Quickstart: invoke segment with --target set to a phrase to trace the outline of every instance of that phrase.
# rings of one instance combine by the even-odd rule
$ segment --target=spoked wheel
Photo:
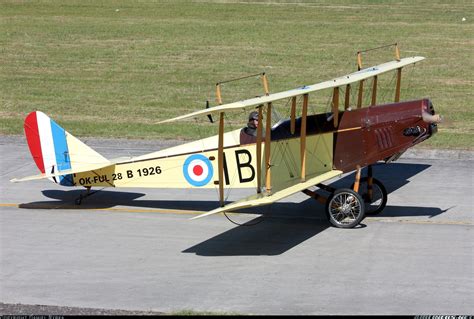
[[[363,199],[365,204],[365,215],[374,215],[378,214],[383,211],[387,203],[388,196],[385,188],[382,183],[378,180],[373,177],[372,189],[372,193],[369,197],[368,183],[368,179],[369,178],[365,177],[360,179],[359,189],[359,193]],[[353,189],[354,184],[350,187]]]
[[[351,189],[342,188],[335,191],[328,199],[326,205],[326,213],[331,224],[339,228],[352,228],[358,225],[364,217],[364,213],[365,209],[362,197]]]

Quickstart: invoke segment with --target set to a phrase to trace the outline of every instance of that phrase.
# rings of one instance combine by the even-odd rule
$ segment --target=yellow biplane
[[[402,68],[423,61],[423,56],[400,58],[397,46],[395,60],[367,68],[362,68],[360,51],[358,55],[359,71],[323,82],[277,93],[269,93],[266,75],[262,74],[265,93],[261,96],[222,105],[220,83],[216,87],[217,105],[159,123],[165,123],[193,118],[218,117],[218,135],[140,156],[124,159],[108,160],[73,136],[40,111],[34,111],[26,117],[24,127],[29,149],[42,174],[11,181],[16,182],[47,178],[61,185],[86,187],[88,192],[92,187],[210,188],[217,188],[219,193],[219,207],[191,219],[269,204],[301,191],[325,203],[329,221],[336,227],[349,228],[358,225],[367,213],[378,213],[384,208],[387,201],[387,193],[382,183],[373,177],[370,165],[381,160],[388,162],[396,159],[408,148],[428,138],[436,132],[436,124],[440,119],[428,99],[400,102],[400,88]],[[241,141],[241,129],[225,132],[224,119],[226,113],[243,110],[247,112],[255,111],[266,122],[258,125],[253,142]],[[380,75],[391,71],[396,72],[396,82],[392,104],[377,105],[377,80]],[[330,90],[332,95],[331,112],[308,114],[310,96],[323,90]],[[351,188],[333,189],[323,183],[346,172],[356,171],[354,184]],[[224,191],[234,188],[254,188],[254,194],[225,206]],[[290,115],[288,119],[273,124],[272,117],[272,107],[276,101],[288,101]],[[331,195],[325,198],[308,189],[314,186],[328,190]],[[371,103],[367,107],[362,105],[362,95],[368,91],[371,95]],[[369,176],[361,178],[361,167],[369,166]],[[353,88],[358,89],[358,97],[352,101],[350,93]],[[372,87],[363,87],[370,78]]]

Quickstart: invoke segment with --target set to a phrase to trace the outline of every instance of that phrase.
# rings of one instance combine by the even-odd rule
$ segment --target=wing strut
[[[401,82],[401,80],[402,68],[398,68],[397,71],[397,78],[396,87],[395,98],[395,102],[399,102],[400,100]]]
[[[222,103],[221,88],[220,83],[217,83],[216,86],[216,99],[218,104],[221,105],[222,105],[223,101]]]
[[[348,110],[350,106],[349,103],[350,105],[350,97],[351,85],[349,84],[346,85],[345,96],[345,105],[344,103],[345,110]]]
[[[218,163],[219,195],[219,199],[221,207],[225,206],[224,205],[224,171],[223,167],[224,157],[223,147],[224,143],[224,112],[220,112],[219,121],[218,144]],[[216,83],[216,100],[219,105],[223,104],[222,103],[221,88],[220,83]]]
[[[308,94],[304,94],[303,97],[303,104],[301,122],[300,144],[300,148],[301,168],[301,182],[305,182],[306,178],[306,137],[307,129],[306,131],[307,118],[308,96]]]
[[[372,106],[376,105],[377,89],[378,76],[377,75],[373,77],[372,97],[371,102],[371,106]]]
[[[224,112],[220,112],[219,126],[218,141],[218,167],[219,189],[219,198],[221,207],[225,206],[224,205],[224,171],[223,167],[224,155],[223,149],[224,141]]]
[[[357,104],[357,108],[360,109],[362,107],[363,93],[364,84],[364,80],[361,80],[359,83],[358,100]]]
[[[296,96],[294,96],[293,98],[292,96],[291,114],[290,127],[290,131],[292,135],[295,133],[295,126],[296,108]]]
[[[265,138],[265,161],[266,179],[265,186],[267,195],[270,195],[272,190],[271,181],[271,165],[270,161],[271,149],[271,122],[272,106],[272,102],[268,102],[267,105],[266,127]]]
[[[269,96],[269,90],[268,81],[265,73],[264,71],[261,75],[263,85],[265,93],[265,95]]]
[[[262,155],[262,134],[263,130],[262,123],[260,123],[260,122],[262,118],[262,109],[263,105],[259,105],[258,108],[258,114],[259,122],[257,128],[256,152],[257,160],[257,193],[261,193],[261,181]]]
[[[401,78],[402,68],[398,68],[397,71],[397,81],[396,85],[395,102],[399,102],[400,100],[401,81]],[[401,61],[400,52],[398,45],[398,43],[395,43],[395,57],[396,61]]]
[[[339,112],[339,87],[335,87],[333,91],[333,101],[332,110],[333,114],[334,128],[337,128],[338,124]]]

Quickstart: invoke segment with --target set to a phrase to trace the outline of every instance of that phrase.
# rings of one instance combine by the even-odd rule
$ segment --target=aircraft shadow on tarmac
[[[326,218],[324,205],[317,203],[311,197],[299,203],[278,202],[271,205],[249,209],[241,210],[247,216],[242,223],[241,218],[236,215],[231,215],[230,219],[235,219],[240,225],[183,251],[183,252],[206,256],[257,255],[278,255],[298,245],[328,228],[330,225]],[[67,191],[57,190],[45,190],[42,194],[56,201],[45,201],[21,204],[20,208],[49,209],[55,208],[60,209],[92,209],[109,208],[120,205],[133,207],[171,209],[198,211],[208,211],[218,206],[218,201],[205,201],[190,200],[186,201],[168,200],[139,200],[146,194],[133,192],[114,191],[100,191],[85,199],[81,205],[74,205],[74,201],[85,191],[76,189]],[[389,194],[409,183],[409,178],[429,168],[431,165],[392,163],[385,165],[374,165],[374,177],[383,182]],[[409,206],[388,206],[376,218],[410,216],[425,216],[431,218],[444,212],[440,208]],[[350,186],[354,180],[354,173],[351,173],[329,185],[336,188]],[[255,214],[261,215],[255,219]],[[367,173],[364,168],[363,176]],[[362,224],[360,228],[366,226]]]
[[[194,253],[200,256],[234,256],[267,255],[279,255],[307,240],[330,227],[328,222],[310,219],[296,218],[281,218],[259,217],[241,226],[236,227],[193,246],[183,251],[183,253]],[[245,227],[256,223],[261,220],[263,221],[251,227]]]
[[[314,218],[277,218],[264,216],[248,221],[247,223],[229,230],[204,241],[183,251],[183,253],[194,253],[201,256],[238,256],[261,255],[279,255],[311,238],[330,227],[331,227],[326,218],[322,219]],[[394,216],[431,216],[440,214],[445,212],[438,208],[428,207],[424,208],[418,207],[387,207],[386,210],[395,211]],[[365,228],[365,224],[362,223],[353,229],[345,229],[340,231],[357,231],[358,229]],[[385,214],[385,209],[378,217]],[[254,224],[256,224],[252,227],[245,227]],[[322,211],[321,207],[318,212]]]

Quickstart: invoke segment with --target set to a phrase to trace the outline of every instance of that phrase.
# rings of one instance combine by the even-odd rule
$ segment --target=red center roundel
[[[198,176],[199,176],[203,173],[203,169],[201,165],[197,165],[193,167],[193,173]]]

